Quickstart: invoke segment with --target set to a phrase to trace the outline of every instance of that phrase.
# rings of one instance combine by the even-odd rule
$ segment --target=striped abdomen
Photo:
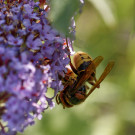
[[[78,72],[79,71],[80,72],[85,70],[92,61],[92,58],[86,53],[82,52],[78,52],[74,55],[73,59],[74,65]]]

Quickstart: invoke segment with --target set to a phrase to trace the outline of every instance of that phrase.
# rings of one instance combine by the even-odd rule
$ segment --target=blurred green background
[[[97,69],[97,79],[103,71],[108,61],[113,60],[115,61],[115,66],[111,72],[107,77],[101,84],[101,88],[94,91],[92,95],[82,104],[69,109],[63,109],[61,105],[56,104],[55,108],[51,110],[47,110],[43,115],[42,121],[37,120],[35,125],[27,128],[23,134],[24,135],[76,135],[135,135],[135,35],[134,31],[135,21],[134,23],[135,14],[134,10],[135,8],[134,4],[135,4],[134,0],[122,1],[124,0],[88,0],[85,4],[80,15],[76,18],[76,39],[74,45],[75,52],[79,50],[86,52],[93,58],[100,55],[104,57],[104,60]]]

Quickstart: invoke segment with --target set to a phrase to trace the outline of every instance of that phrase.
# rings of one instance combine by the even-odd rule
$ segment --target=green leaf
[[[80,5],[80,1],[78,0],[51,0],[51,8],[50,12],[49,17],[52,22],[52,25],[59,31],[66,35],[69,35],[69,31],[68,27],[69,27],[71,23],[71,19],[73,15],[74,16],[76,11],[79,10]]]

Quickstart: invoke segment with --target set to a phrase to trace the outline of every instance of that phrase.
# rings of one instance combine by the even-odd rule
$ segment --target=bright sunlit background
[[[94,91],[92,95],[90,95],[86,101],[80,105],[74,107],[69,109],[63,109],[61,105],[56,104],[55,108],[51,110],[47,110],[44,114],[42,120],[37,120],[35,125],[27,128],[23,135],[88,135],[135,135],[135,37],[134,28],[135,24],[134,19],[135,15],[133,10],[134,8],[134,0],[122,1],[124,0],[87,0],[81,14],[77,17],[76,22],[76,40],[74,46],[75,51],[82,51],[86,52],[93,58],[100,55],[104,57],[104,61],[101,63],[97,69],[97,79],[103,71],[106,65],[109,61],[114,60],[115,62],[115,66],[111,72],[107,77],[101,84],[101,88]]]

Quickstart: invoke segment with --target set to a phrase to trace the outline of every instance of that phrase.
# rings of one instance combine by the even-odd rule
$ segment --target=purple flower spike
[[[44,10],[39,8],[39,2],[36,3],[32,0],[22,0],[16,1],[12,0],[7,2],[0,2],[0,66],[0,128],[0,135],[15,135],[19,132],[23,132],[26,127],[35,123],[35,118],[41,119],[43,112],[50,108],[52,109],[55,105],[53,101],[58,92],[62,90],[63,86],[59,76],[60,75],[64,76],[65,72],[67,71],[66,67],[69,63],[68,55],[70,54],[69,50],[64,42],[65,40],[58,31],[53,28],[47,18],[48,13],[49,9]],[[53,97],[48,97],[47,94],[48,88],[53,89],[54,93]],[[69,39],[69,47],[72,51],[72,45]]]

